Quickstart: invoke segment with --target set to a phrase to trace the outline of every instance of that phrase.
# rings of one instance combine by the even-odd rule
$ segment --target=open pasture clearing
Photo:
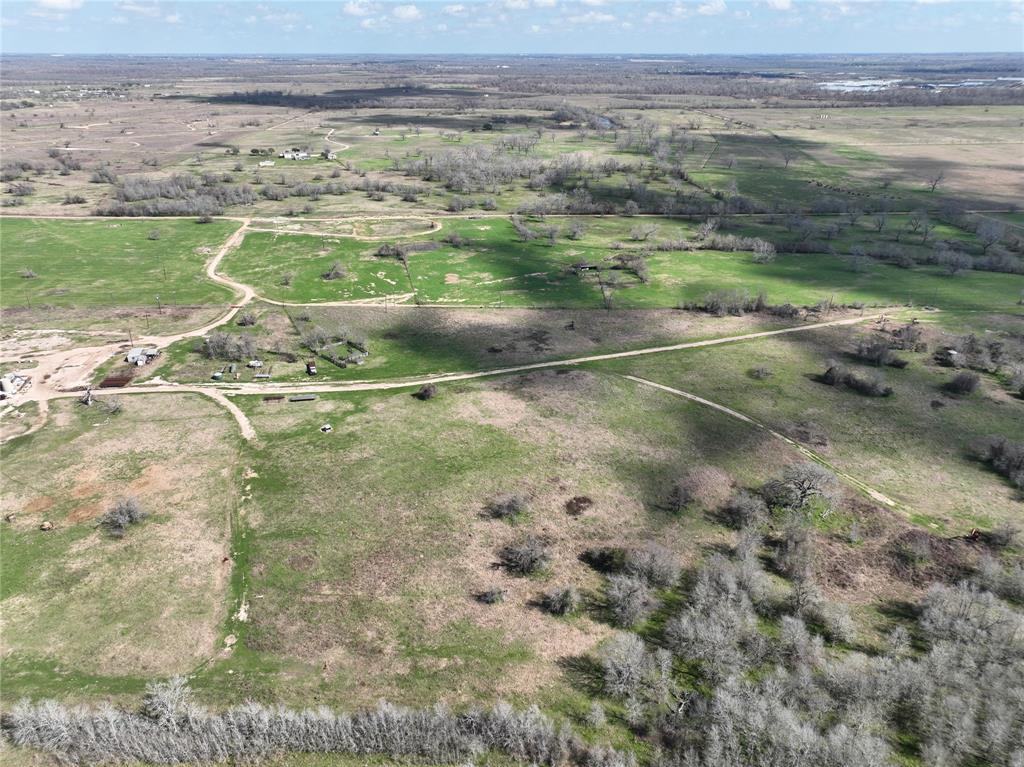
[[[248,563],[249,623],[241,628],[242,645],[233,657],[210,667],[197,681],[225,699],[252,694],[300,702],[315,690],[322,702],[353,706],[382,697],[401,702],[484,702],[500,698],[584,712],[586,703],[567,681],[558,661],[584,653],[611,632],[593,613],[568,620],[548,616],[529,604],[543,589],[572,582],[590,594],[600,586],[596,574],[576,559],[584,548],[658,539],[693,560],[708,541],[722,535],[700,517],[682,522],[657,509],[674,477],[694,465],[714,462],[744,482],[759,482],[791,456],[756,430],[687,402],[659,396],[620,379],[580,372],[548,372],[445,387],[436,399],[420,403],[406,392],[320,396],[315,402],[271,403],[240,397],[264,444],[253,464]],[[497,548],[528,530],[551,538],[554,552],[550,574],[540,578],[517,578],[493,567]],[[512,525],[482,516],[483,504],[504,491],[529,495],[529,513]],[[501,605],[481,605],[472,594],[496,586],[509,591]],[[595,502],[580,518],[568,515],[563,504],[585,494]],[[320,424],[332,423],[333,433],[321,434]]]
[[[976,207],[1000,207],[1017,202],[1024,193],[1020,179],[1024,169],[1021,159],[1024,109],[1016,106],[917,108],[837,108],[817,107],[797,110],[737,110],[736,115],[780,136],[784,142],[829,166],[837,165],[854,179],[875,182],[887,180],[922,204],[934,203],[935,196],[964,200]],[[925,187],[927,180],[942,170],[946,177],[932,194]]]
[[[893,198],[899,210],[938,206],[943,200],[959,200],[975,208],[1011,206],[1024,196],[1021,127],[1024,122],[1024,109],[1018,107],[848,108],[817,105],[798,109],[722,109],[705,119],[718,144],[709,162],[691,171],[696,179],[723,190],[734,180],[740,192],[766,204],[781,198],[810,205],[824,193],[807,182],[820,181],[840,189]],[[716,122],[731,119],[756,128],[720,130]],[[942,171],[945,177],[934,192],[928,192],[927,180]],[[843,192],[832,190],[833,195],[843,198]]]
[[[829,386],[817,380],[830,359],[837,359],[865,373],[877,369],[856,362],[852,356],[858,337],[869,329],[830,328],[712,349],[700,349],[636,359],[598,363],[601,369],[631,374],[690,392],[739,411],[782,433],[792,433],[802,424],[814,424],[827,438],[827,447],[812,447],[838,468],[863,479],[909,508],[915,521],[947,534],[964,534],[974,527],[988,528],[1001,521],[1015,520],[1021,507],[1018,493],[1002,478],[969,457],[969,444],[978,437],[998,434],[1019,442],[1024,436],[1024,424],[1020,417],[1021,403],[989,378],[980,391],[968,397],[950,397],[941,387],[956,371],[936,366],[926,354],[898,353],[911,361],[907,369],[877,368],[896,392],[884,399],[862,396],[846,388]],[[762,364],[772,372],[766,380],[754,380],[749,370]]]
[[[192,220],[116,220],[92,219],[79,221],[5,218],[0,226],[0,246],[3,250],[0,278],[3,309],[56,307],[60,310],[101,310],[131,308],[140,315],[150,311],[155,317],[161,307],[173,313],[178,306],[227,305],[232,292],[208,279],[203,267],[238,224],[220,220],[201,225]]]
[[[254,219],[249,228],[253,231],[270,231],[282,233],[310,234],[314,235],[352,237],[367,239],[411,236],[428,234],[441,228],[441,224],[429,218],[411,217],[407,218],[395,217],[359,217],[348,219],[296,219],[292,218]]]
[[[13,514],[13,521],[3,525],[2,602],[4,617],[4,697],[46,694],[78,698],[139,690],[145,679],[186,673],[218,652],[231,572],[228,522],[237,505],[237,481],[241,472],[236,423],[215,404],[197,395],[121,396],[102,394],[100,401],[119,400],[124,410],[111,416],[100,403],[86,408],[71,398],[50,401],[50,420],[42,430],[4,446],[4,485],[0,501],[3,515]],[[98,519],[119,497],[136,496],[150,518],[130,527],[123,539],[116,539],[97,527]],[[39,530],[44,520],[53,523],[53,531]]]
[[[397,257],[376,255],[380,242],[262,233],[248,234],[242,246],[226,256],[221,269],[234,279],[254,286],[261,297],[291,303],[373,300],[415,292],[416,304],[501,307],[602,308],[672,308],[683,302],[700,300],[711,291],[735,288],[766,293],[771,302],[810,305],[831,297],[835,302],[875,305],[930,304],[951,310],[1013,311],[1024,284],[1022,276],[971,271],[952,278],[938,267],[921,266],[906,270],[873,261],[855,273],[842,257],[819,254],[780,254],[773,264],[756,264],[748,252],[690,251],[649,251],[644,242],[629,239],[632,229],[652,224],[658,228],[649,242],[691,236],[694,225],[671,219],[623,218],[595,218],[582,220],[584,234],[576,241],[563,235],[573,219],[560,217],[526,223],[536,231],[553,225],[560,233],[553,246],[543,237],[522,243],[506,218],[484,217],[476,219],[444,219],[442,230],[424,240],[437,241],[456,233],[466,241],[460,248],[441,241],[435,250],[409,250],[408,271]],[[651,277],[647,285],[625,270],[612,269],[616,253],[645,252]],[[783,228],[751,219],[750,230],[764,236],[783,233]],[[323,279],[336,262],[347,272],[337,279]],[[615,241],[625,243],[619,251],[611,246]],[[861,222],[859,231],[867,232],[868,222]],[[845,235],[850,244],[857,239],[853,233]]]

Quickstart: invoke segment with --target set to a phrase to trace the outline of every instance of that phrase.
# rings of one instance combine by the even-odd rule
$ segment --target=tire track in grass
[[[895,510],[910,511],[905,505],[889,497],[857,478],[839,469],[818,453],[762,423],[738,411],[688,392],[632,375],[621,375],[624,379],[692,401],[746,423],[784,442],[809,459],[827,468],[846,483],[854,487],[875,501]]]

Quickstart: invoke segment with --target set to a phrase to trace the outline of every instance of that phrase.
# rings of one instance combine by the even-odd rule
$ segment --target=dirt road
[[[835,326],[858,324],[881,316],[869,315],[794,326],[780,329],[603,354],[561,359],[482,371],[448,373],[412,379],[313,384],[231,383],[183,385],[171,383],[142,385],[118,390],[123,393],[157,393],[190,391],[210,397],[226,408],[234,416],[247,440],[254,439],[256,435],[251,423],[224,394],[275,394],[387,390],[520,373],[545,369],[642,356],[751,340]],[[32,385],[18,394],[12,402],[16,405],[28,401],[40,402],[40,421],[32,430],[40,428],[45,421],[47,400],[59,397],[77,396],[77,392],[90,384],[97,368],[112,357],[123,352],[123,341],[108,344],[40,355],[34,368],[19,371],[31,377]],[[231,321],[243,307],[258,297],[253,287],[220,274],[219,267],[226,255],[239,246],[252,225],[252,218],[242,218],[238,229],[233,232],[206,264],[205,272],[208,279],[231,289],[235,294],[235,301],[226,313],[214,321],[195,329],[171,335],[139,337],[138,346],[153,346],[162,349],[184,339],[201,337]],[[373,305],[379,301],[350,301],[303,304],[260,299],[276,305],[299,306]]]
[[[632,375],[624,375],[623,378],[639,384],[660,390],[678,397],[684,398],[720,412],[753,426],[788,444],[809,459],[826,467],[844,481],[862,491],[875,501],[891,508],[902,508],[901,504],[856,478],[838,469],[819,454],[796,441],[774,430],[762,423],[738,411],[687,392]]]

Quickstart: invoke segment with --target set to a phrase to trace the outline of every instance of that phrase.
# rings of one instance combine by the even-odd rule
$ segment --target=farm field
[[[127,221],[40,219],[8,219],[0,224],[0,247],[3,251],[0,279],[5,324],[16,316],[18,326],[42,325],[56,313],[61,323],[73,328],[124,326],[117,316],[134,318],[138,334],[146,327],[137,319],[145,315],[154,329],[184,325],[205,307],[225,307],[230,301],[232,292],[205,277],[205,264],[239,224],[227,220],[198,225],[193,220]]]
[[[64,399],[50,403],[52,427],[14,441],[4,452],[4,484],[0,507],[11,520],[3,529],[2,601],[4,609],[3,669],[5,696],[49,694],[84,699],[97,695],[137,693],[151,676],[187,673],[216,655],[222,645],[220,628],[230,580],[230,530],[238,501],[233,490],[242,471],[233,422],[202,396],[190,395],[150,398],[140,395],[116,398],[124,410],[114,415]],[[124,496],[135,496],[150,515],[139,535],[117,541],[97,524],[109,504]],[[38,526],[45,521],[53,525],[52,535],[41,536]]]
[[[1024,764],[1024,515],[1024,214],[1020,214],[1024,73],[1015,54],[282,56],[13,56],[2,54],[0,142],[0,761],[24,767],[178,764],[625,767],[1019,767]],[[351,3],[309,38],[341,23],[398,41],[475,16],[482,7]],[[738,6],[661,9],[659,25],[725,23],[746,34]],[[584,14],[597,29],[619,3],[505,3],[500,13]],[[159,12],[125,3],[110,35],[142,17],[185,33],[205,5]],[[274,0],[237,24],[249,37],[293,26]],[[17,28],[94,14],[94,4],[43,4]],[[743,10],[777,14],[776,33],[812,6],[772,2]],[[941,4],[922,4],[907,15],[953,13]],[[885,4],[860,4],[849,23]]]

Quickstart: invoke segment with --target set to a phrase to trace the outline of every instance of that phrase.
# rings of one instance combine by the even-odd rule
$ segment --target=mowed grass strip
[[[231,298],[230,290],[207,279],[204,265],[239,224],[235,222],[218,220],[202,225],[193,220],[79,220],[3,218],[0,222],[0,304],[4,308],[45,305],[61,307],[130,307],[158,305],[183,305],[226,304]]]

